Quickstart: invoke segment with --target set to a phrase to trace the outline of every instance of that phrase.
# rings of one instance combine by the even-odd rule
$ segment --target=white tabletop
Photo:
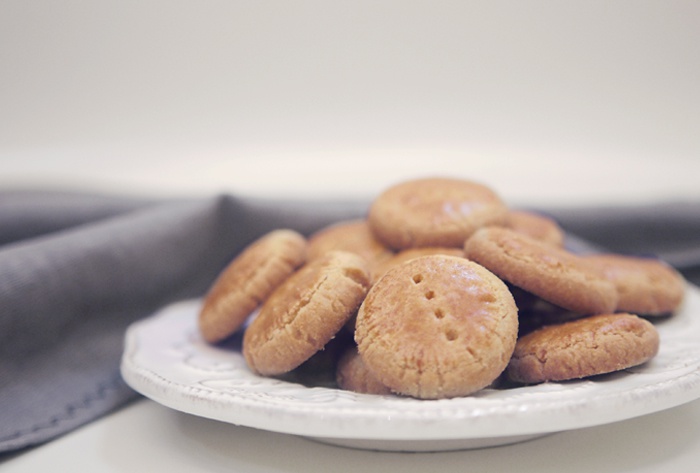
[[[512,205],[599,205],[700,199],[700,98],[696,81],[700,73],[700,5],[696,2],[522,2],[491,2],[478,6],[449,2],[353,2],[353,6],[323,2],[240,3],[236,2],[120,2],[100,5],[76,0],[65,2],[4,1],[0,7],[0,188],[28,187],[110,191],[125,194],[210,196],[222,192],[269,197],[370,197],[391,183],[409,177],[440,174],[471,178],[490,185]],[[491,449],[429,454],[378,453],[327,446],[301,438],[229,425],[180,413],[142,399],[121,410],[47,444],[2,461],[0,469],[12,473],[52,469],[86,471],[242,471],[253,472],[438,471],[603,472],[690,472],[700,463],[700,401],[623,422],[560,433],[524,443]]]
[[[487,449],[434,453],[396,453],[355,450],[321,444],[303,438],[240,427],[192,416],[168,409],[148,400],[143,400],[34,451],[19,456],[0,465],[3,471],[15,473],[44,471],[48,468],[63,470],[112,472],[165,471],[173,473],[199,471],[290,472],[332,471],[337,472],[422,472],[435,469],[445,472],[481,471],[562,472],[572,473],[607,472],[696,472],[700,454],[700,400],[662,412],[614,424],[555,434],[518,444]]]

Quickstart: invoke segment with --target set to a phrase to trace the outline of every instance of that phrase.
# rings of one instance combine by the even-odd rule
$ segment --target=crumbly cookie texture
[[[638,257],[614,254],[599,254],[586,257],[587,261],[594,263],[615,286],[618,293],[618,301],[616,310],[620,312],[630,312],[647,316],[667,315],[678,309],[683,300],[685,289],[685,280],[677,271],[658,259]]]
[[[433,255],[411,260],[388,271],[370,290],[358,313],[355,336],[359,352],[370,372],[382,383],[395,392],[417,398],[434,399],[468,395],[485,387],[494,381],[505,368],[514,348],[518,329],[517,310],[513,298],[503,282],[483,267],[460,257]]]
[[[464,247],[466,257],[481,264],[500,277],[512,284],[566,309],[583,314],[595,314],[613,312],[617,305],[617,291],[614,285],[586,260],[563,249],[554,247],[509,229],[500,227],[490,227],[479,230],[467,240]]]
[[[271,294],[245,332],[243,340],[243,354],[251,370],[259,374],[271,376],[283,374],[297,367],[325,346],[355,313],[362,302],[369,287],[369,272],[365,260],[353,253],[334,251],[309,262],[291,276]]]
[[[465,239],[481,226],[504,223],[508,210],[506,206],[499,196],[489,188],[478,183],[464,180],[443,178],[427,178],[403,182],[387,189],[374,200],[369,209],[368,220],[374,234],[389,247],[397,250],[412,247],[432,246],[455,247],[461,248]]]
[[[618,313],[597,315],[561,324],[544,327],[520,338],[507,368],[507,376],[512,381],[529,384],[550,381],[561,381],[575,379],[617,371],[644,363],[657,354],[659,346],[659,336],[657,330],[650,322],[635,315]]]
[[[229,336],[241,327],[252,312],[288,277],[306,261],[306,239],[294,230],[280,229],[267,233],[249,245],[222,271],[205,296],[198,318],[199,330],[205,340],[211,343],[216,343]]]

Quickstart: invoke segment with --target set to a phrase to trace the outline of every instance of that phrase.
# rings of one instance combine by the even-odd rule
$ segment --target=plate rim
[[[700,397],[700,367],[693,369],[677,377],[647,384],[630,390],[629,398],[618,393],[599,394],[594,398],[583,398],[573,402],[570,398],[560,399],[546,399],[538,404],[527,400],[533,390],[525,392],[525,409],[512,406],[505,412],[502,407],[488,408],[489,402],[477,396],[444,400],[419,400],[389,396],[362,395],[327,387],[310,388],[280,380],[274,383],[284,383],[292,389],[315,390],[319,392],[331,391],[336,395],[373,402],[370,408],[361,403],[339,406],[326,403],[306,405],[297,402],[291,410],[289,404],[273,398],[242,397],[234,392],[220,391],[205,387],[179,384],[137,362],[136,358],[141,342],[139,336],[143,327],[172,312],[174,307],[184,308],[198,304],[198,299],[172,304],[150,317],[136,322],[127,329],[120,370],[126,383],[145,396],[167,407],[190,414],[239,425],[277,432],[321,438],[397,440],[473,439],[550,433],[612,423],[678,406]],[[684,305],[700,304],[700,289],[689,284]],[[563,417],[556,425],[538,418],[543,415],[549,418],[556,413]],[[400,411],[400,405],[422,405],[426,410],[407,409]],[[389,398],[391,408],[376,405]],[[591,411],[584,417],[575,411],[582,409]],[[583,385],[590,380],[566,382]],[[525,390],[532,387],[523,387],[510,390]],[[503,423],[495,428],[497,419]],[[549,386],[558,386],[562,383],[553,383]],[[541,395],[548,398],[546,391]]]

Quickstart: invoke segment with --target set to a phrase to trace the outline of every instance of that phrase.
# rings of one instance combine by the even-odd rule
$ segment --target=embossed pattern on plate
[[[660,353],[649,363],[621,372],[578,381],[544,384],[503,390],[487,389],[468,397],[445,400],[429,401],[393,396],[364,395],[325,387],[308,387],[286,381],[256,376],[249,371],[234,339],[231,345],[222,347],[207,345],[199,335],[195,324],[200,301],[185,301],[165,308],[155,315],[132,325],[127,332],[121,368],[123,377],[132,388],[159,403],[180,411],[225,422],[278,432],[300,435],[339,445],[386,450],[442,450],[499,445],[556,432],[614,422],[666,409],[700,397],[700,289],[690,286],[682,310],[673,317],[655,322],[661,336]]]

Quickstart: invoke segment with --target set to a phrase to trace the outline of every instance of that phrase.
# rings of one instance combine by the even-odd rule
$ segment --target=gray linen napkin
[[[662,259],[683,273],[685,277],[696,285],[700,285],[700,202],[673,201],[633,206],[629,205],[563,208],[551,208],[544,211],[555,219],[571,234],[601,249],[618,253],[642,256],[653,256]]]
[[[119,368],[124,332],[129,323],[148,315],[169,302],[201,295],[235,254],[261,234],[275,228],[292,228],[306,234],[334,221],[363,216],[368,202],[276,201],[244,199],[226,195],[200,199],[162,200],[45,192],[0,192],[0,407],[0,454],[43,443],[120,407],[137,396],[120,379]],[[696,257],[700,248],[700,204],[672,204],[648,207],[591,209],[547,209],[563,226],[601,247],[668,257],[692,279],[700,283],[700,262]],[[571,244],[586,245],[586,241],[573,238]]]
[[[0,452],[15,450],[47,441],[115,409],[136,396],[119,377],[119,365],[125,328],[133,321],[150,314],[163,305],[176,300],[201,295],[221,269],[243,247],[258,236],[276,227],[294,228],[306,234],[334,220],[362,215],[365,206],[359,203],[281,202],[242,200],[231,196],[163,202],[89,195],[20,192],[0,194],[0,407]]]

